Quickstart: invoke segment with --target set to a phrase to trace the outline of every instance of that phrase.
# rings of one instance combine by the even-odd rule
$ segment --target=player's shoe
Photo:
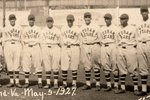
[[[19,88],[22,88],[22,85],[18,83],[16,83],[15,86]]]
[[[119,88],[118,87],[114,87],[113,90],[115,94],[117,91],[119,91]]]
[[[95,91],[100,91],[101,90],[101,86],[99,85],[97,85],[95,89]]]
[[[90,90],[91,88],[92,87],[88,85],[84,85],[82,88],[82,90]]]
[[[48,84],[43,87],[44,89],[48,89],[52,87],[50,86],[52,85]]]
[[[119,90],[115,91],[115,94],[121,94],[126,92],[126,90],[122,89],[117,89]]]
[[[112,90],[113,89],[109,86],[108,85],[105,89],[104,87],[104,91],[107,92]]]
[[[8,88],[13,87],[14,87],[14,84],[12,83],[11,83],[7,84],[7,86]]]
[[[135,94],[138,96],[143,96],[147,95],[147,92],[139,91]]]
[[[59,89],[58,84],[54,84],[54,89],[58,89],[58,87]]]
[[[22,87],[27,88],[29,87],[29,83],[24,83],[26,84]]]
[[[43,87],[41,82],[40,84],[39,82],[38,87],[38,88],[42,88]]]

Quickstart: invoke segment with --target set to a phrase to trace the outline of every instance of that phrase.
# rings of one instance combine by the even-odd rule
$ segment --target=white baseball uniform
[[[104,26],[101,28],[100,29],[100,34],[102,46],[101,49],[101,62],[105,73],[108,73],[113,72],[114,74],[118,74],[118,72],[116,64],[116,59],[117,61],[116,56],[117,51],[116,42],[117,40],[116,39],[118,32],[117,27],[113,25],[109,25],[111,26]]]
[[[3,37],[4,53],[5,58],[7,66],[8,71],[19,71],[20,61],[20,57],[22,48],[21,39],[22,29],[21,27],[17,25],[13,26],[10,25],[4,28]]]
[[[41,60],[42,62],[41,55],[40,40],[41,29],[37,26],[33,26],[31,27],[29,26],[24,29],[22,37],[24,45],[23,48],[23,56],[22,54],[23,58],[22,59],[23,71],[28,72],[30,72],[31,66],[33,65],[35,69],[36,72],[41,72],[43,69],[41,65]]]
[[[61,55],[61,66],[62,70],[68,70],[70,66],[71,71],[72,70],[77,70],[79,65],[80,50],[79,43],[80,45],[79,36],[79,28],[76,26],[68,27],[70,26],[64,26],[64,28],[63,26],[61,30],[62,34],[62,41],[63,43]]]
[[[137,34],[137,39],[138,43],[137,47],[138,55],[139,66],[140,74],[143,75],[148,75],[149,73],[148,68],[149,70],[150,62],[150,19],[149,19],[146,21],[140,20],[142,21],[138,24],[137,24],[136,28],[137,26],[136,30]]]
[[[120,27],[119,31],[118,32],[118,43],[119,47],[118,45],[117,58],[117,62],[119,70],[120,75],[128,74],[133,75],[137,75],[137,70],[138,66],[137,59],[137,55],[136,44],[137,46],[136,38],[136,34],[135,30],[136,31],[135,27],[131,25],[127,25],[126,27]]]
[[[81,31],[80,30],[81,34],[80,32],[81,36],[81,44],[82,42],[81,49],[81,56],[82,62],[85,68],[85,69],[89,70],[93,67],[94,68],[99,68],[100,60],[100,51],[101,53],[99,42],[100,42],[99,31],[99,26],[93,23],[90,23],[90,25],[85,25],[87,24],[82,25],[80,29]]]
[[[41,37],[41,43],[42,51],[43,61],[45,68],[46,71],[51,71],[52,68],[54,71],[58,71],[59,70],[60,54],[61,50],[60,49],[60,37],[61,33],[60,35],[60,30],[57,28],[53,26],[50,30],[48,27],[47,27],[43,29]]]

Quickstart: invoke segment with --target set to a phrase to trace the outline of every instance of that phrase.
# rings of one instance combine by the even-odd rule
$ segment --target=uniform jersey
[[[148,21],[143,21],[143,20],[138,24],[137,24],[136,28],[137,27],[136,29],[138,41],[150,41],[150,19],[146,20]]]
[[[43,29],[41,37],[42,40],[41,43],[48,44],[59,44],[60,42],[60,33],[59,29],[58,29],[55,27],[54,27],[51,29],[50,29],[47,27]]]
[[[62,27],[61,31],[62,33],[62,37],[63,35],[62,39],[64,44],[67,44],[69,42],[71,44],[79,44],[79,28],[76,26],[68,27],[70,26],[66,26]]]
[[[134,26],[130,25],[129,25],[125,27],[120,27],[118,34],[118,44],[121,45],[136,45],[136,31],[135,33],[136,30]]]
[[[85,24],[81,26],[81,40],[83,44],[86,43],[93,43],[101,41],[100,40],[98,35],[99,33],[99,26],[95,24],[92,23],[88,25]]]
[[[4,29],[3,38],[4,42],[9,41],[20,41],[21,36],[22,32],[22,28],[20,26],[14,25],[16,26],[8,26],[5,28]]]
[[[35,26],[31,27],[29,26],[25,28],[22,36],[23,40],[23,42],[29,44],[29,45],[33,45],[39,43],[40,43],[40,39],[41,29],[37,26]]]
[[[117,31],[117,27],[113,25],[112,25],[108,27],[107,26],[103,26],[100,30],[100,35],[102,44],[113,43],[117,42],[116,41]]]

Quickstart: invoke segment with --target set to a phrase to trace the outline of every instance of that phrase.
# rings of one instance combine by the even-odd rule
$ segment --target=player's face
[[[85,16],[84,19],[86,24],[89,25],[91,23],[91,19],[93,19],[89,16]]]
[[[111,25],[111,18],[105,18],[105,22],[107,26]]]
[[[47,27],[50,28],[54,27],[53,26],[53,21],[48,21],[47,23]]]
[[[34,26],[34,20],[29,20],[29,26],[32,26],[30,27]]]
[[[10,19],[10,24],[11,26],[15,26],[15,21],[17,20],[13,19],[11,21]]]
[[[126,18],[121,18],[120,20],[121,26],[126,26],[128,23],[128,19]]]
[[[142,12],[141,13],[141,14],[143,18],[143,19],[147,19],[148,17],[149,12],[148,11],[144,11]]]
[[[73,22],[75,21],[72,20],[67,20],[68,26],[71,27],[73,26]]]

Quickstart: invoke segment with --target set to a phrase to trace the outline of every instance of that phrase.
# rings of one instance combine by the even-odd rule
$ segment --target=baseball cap
[[[84,17],[88,17],[86,16],[91,17],[91,13],[90,12],[86,12],[85,14],[84,12]]]
[[[74,16],[71,14],[67,16],[67,20],[71,20],[74,21]]]
[[[120,17],[120,19],[129,19],[129,16],[126,14],[122,14]]]
[[[108,13],[104,15],[104,18],[112,19],[112,15],[109,13]]]
[[[140,11],[143,12],[148,12],[148,7],[146,6],[144,6],[140,8]]]
[[[10,14],[12,15],[9,15],[9,20],[16,20],[16,16],[14,14]]]
[[[28,20],[34,20],[35,22],[35,16],[31,14],[28,16]]]
[[[47,17],[46,22],[53,22],[54,21],[52,17]]]

